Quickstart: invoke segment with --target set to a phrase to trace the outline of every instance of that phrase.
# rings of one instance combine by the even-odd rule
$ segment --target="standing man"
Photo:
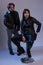
[[[20,22],[19,15],[17,11],[15,11],[15,4],[13,3],[9,3],[7,9],[8,7],[8,12],[6,12],[6,14],[4,16],[4,24],[7,28],[8,41],[8,48],[11,55],[14,55],[14,53],[12,49],[11,42],[11,38],[13,33],[15,36],[17,35],[19,30],[20,30]],[[14,44],[18,47],[17,48],[18,54],[22,53],[20,52],[25,50],[20,46],[20,42],[16,41],[15,42]]]

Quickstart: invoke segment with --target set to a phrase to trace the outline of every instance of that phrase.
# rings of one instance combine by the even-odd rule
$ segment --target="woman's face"
[[[30,14],[27,10],[24,14],[24,18],[27,19],[29,18]]]

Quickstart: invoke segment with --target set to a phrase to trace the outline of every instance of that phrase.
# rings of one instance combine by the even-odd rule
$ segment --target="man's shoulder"
[[[4,16],[8,16],[10,12],[7,11],[4,15]]]
[[[18,11],[14,11],[16,15],[17,13],[18,15]]]

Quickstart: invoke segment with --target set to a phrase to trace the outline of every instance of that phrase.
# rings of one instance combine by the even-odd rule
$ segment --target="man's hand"
[[[38,33],[39,32],[35,32],[36,36]]]
[[[19,34],[22,34],[20,33],[22,32],[18,31]]]

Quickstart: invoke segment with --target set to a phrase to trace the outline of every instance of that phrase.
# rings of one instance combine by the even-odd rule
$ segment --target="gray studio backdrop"
[[[30,9],[31,15],[32,16],[34,17],[42,23],[41,31],[40,32],[37,37],[37,39],[34,43],[34,47],[37,46],[38,47],[39,46],[43,46],[43,0],[0,0],[0,48],[2,49],[7,48],[7,35],[6,28],[3,23],[3,18],[5,11],[6,13],[7,8],[7,4],[10,2],[11,2],[15,3],[16,7],[15,5],[15,11],[16,9],[19,13],[20,21],[22,17],[22,15],[23,9],[26,8]],[[23,43],[23,45],[24,45],[24,44]]]

